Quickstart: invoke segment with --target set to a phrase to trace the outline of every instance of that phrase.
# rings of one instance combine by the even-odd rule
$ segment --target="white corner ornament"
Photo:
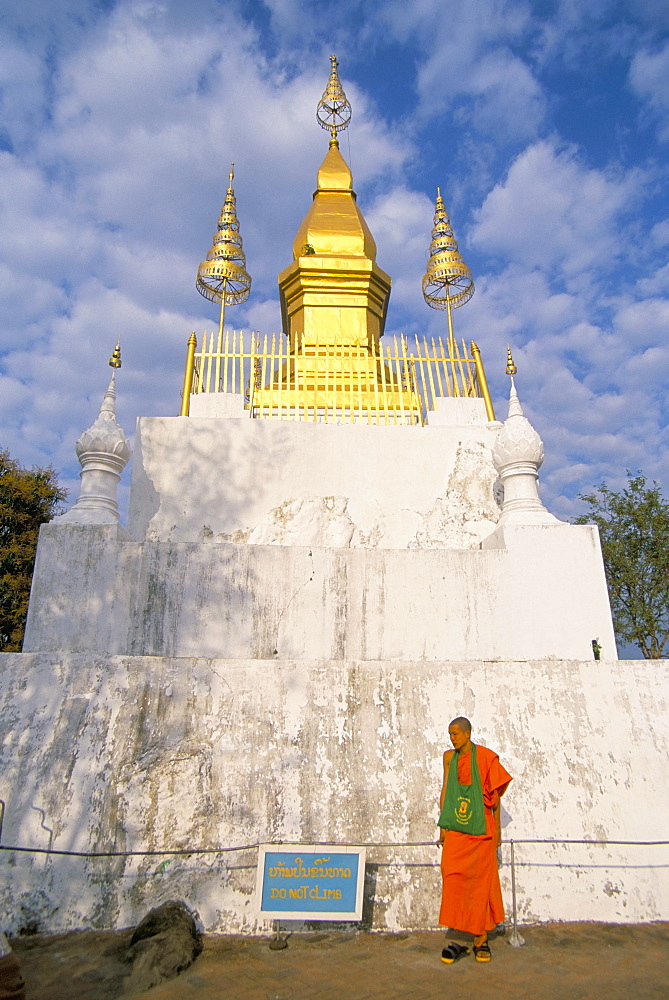
[[[508,416],[499,431],[492,450],[492,458],[504,488],[504,500],[499,524],[519,524],[528,525],[558,523],[558,519],[548,512],[541,502],[538,492],[538,471],[544,459],[543,441],[524,415],[512,376]]]
[[[115,373],[112,373],[97,419],[81,436],[76,443],[76,452],[82,467],[80,495],[72,509],[57,520],[61,522],[87,524],[117,524],[119,520],[117,497],[117,488],[120,476],[132,453],[129,441],[116,420],[115,403]]]

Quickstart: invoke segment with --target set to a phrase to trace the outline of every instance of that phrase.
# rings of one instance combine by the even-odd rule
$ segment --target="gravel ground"
[[[439,958],[446,939],[442,933],[356,934],[315,933],[290,936],[285,951],[269,950],[269,939],[208,934],[202,955],[177,978],[134,996],[154,1000],[333,1000],[428,1000],[450,994],[454,1000],[471,997],[480,1000],[669,1000],[669,922],[638,925],[563,923],[519,928],[527,944],[521,948],[510,947],[504,936],[491,937],[492,962],[479,964],[470,955],[447,967]],[[82,932],[21,938],[11,942],[21,962],[27,985],[27,1000],[111,1000],[132,995],[123,987],[130,968],[122,961],[132,930],[117,932]],[[448,939],[469,943],[466,936],[453,933]]]

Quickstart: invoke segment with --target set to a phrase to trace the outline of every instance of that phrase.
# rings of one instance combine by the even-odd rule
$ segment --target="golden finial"
[[[464,305],[474,293],[474,284],[471,271],[461,257],[439,187],[438,186],[435,206],[434,223],[426,272],[422,280],[422,287],[424,298],[427,304],[434,309],[447,310],[448,320],[449,351],[452,359],[455,355],[455,344],[452,320],[452,309]]]
[[[436,309],[448,309],[457,308],[467,302],[472,296],[475,290],[471,271],[460,255],[451,224],[439,188],[437,189],[434,220],[427,269],[422,281],[423,294],[427,304]]]
[[[122,364],[121,357],[120,340],[116,345],[109,360],[109,366],[115,369],[119,369]]]
[[[513,359],[511,349],[509,344],[507,347],[507,355],[506,374],[510,376],[514,376],[517,372],[517,368],[515,364]]]
[[[246,263],[236,210],[236,201],[233,187],[234,171],[233,162],[229,174],[229,183],[224,204],[218,222],[218,228],[213,240],[212,246],[205,260],[199,266],[196,281],[196,289],[210,301],[220,303],[219,343],[222,339],[225,304],[239,304],[247,300],[250,292],[251,278],[246,269]]]
[[[318,123],[331,133],[330,146],[338,147],[337,133],[347,128],[351,118],[351,108],[340,81],[338,73],[338,62],[335,56],[330,55],[331,69],[329,81],[321,99],[318,104],[316,114]]]
[[[232,183],[234,176],[234,162],[229,173],[229,185],[219,219],[217,232],[214,236],[212,246],[205,260],[199,265],[196,283],[197,290],[210,301],[226,304],[238,304],[246,301],[250,293],[251,279],[245,268],[246,263],[236,210],[236,201]]]

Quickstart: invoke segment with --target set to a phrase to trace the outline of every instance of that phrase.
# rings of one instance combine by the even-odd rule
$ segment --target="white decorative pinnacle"
[[[538,471],[544,459],[544,450],[541,438],[524,415],[512,376],[508,416],[498,434],[492,450],[493,461],[504,487],[504,501],[499,524],[531,524],[556,523],[557,519],[546,510],[538,495]]]
[[[116,494],[121,472],[130,458],[132,451],[128,440],[116,420],[115,403],[115,374],[113,372],[98,415],[94,422],[78,439],[75,446],[77,455],[82,466],[80,495],[72,509],[57,520],[71,523],[100,524],[117,524],[119,516]]]

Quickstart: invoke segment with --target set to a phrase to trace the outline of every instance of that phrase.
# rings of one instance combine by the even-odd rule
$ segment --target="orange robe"
[[[478,935],[493,929],[505,919],[497,864],[495,823],[491,805],[493,792],[503,793],[512,779],[500,763],[497,754],[485,747],[476,744],[478,766],[482,785],[486,822],[486,835],[475,836],[447,829],[442,850],[441,867],[443,883],[439,923],[444,926]],[[471,753],[467,754],[458,761],[458,778],[461,784],[471,784]]]

